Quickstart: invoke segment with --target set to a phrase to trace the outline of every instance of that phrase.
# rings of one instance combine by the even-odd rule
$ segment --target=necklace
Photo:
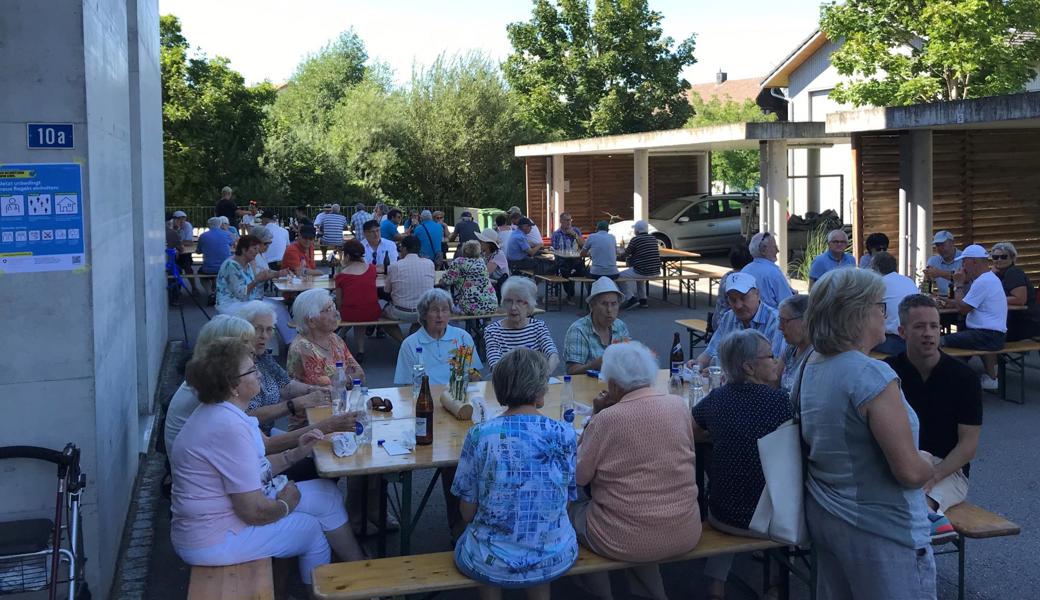
[[[332,353],[332,344],[330,343],[328,347],[318,343],[316,339],[310,337],[306,338],[312,343],[321,349],[328,353]]]

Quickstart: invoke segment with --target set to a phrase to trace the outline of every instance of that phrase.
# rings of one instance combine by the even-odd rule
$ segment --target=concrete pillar
[[[789,210],[788,161],[787,144],[785,140],[772,140],[765,142],[765,166],[764,177],[765,203],[769,208],[769,218],[766,222],[768,230],[777,236],[779,250],[778,263],[782,271],[787,272],[788,250],[787,214]]]
[[[761,183],[759,195],[758,226],[758,231],[768,231],[770,222],[770,206],[766,199],[766,185],[769,168],[768,156],[766,148],[766,141],[759,142],[760,147],[759,157],[760,179]]]
[[[711,176],[711,152],[706,152],[698,157],[698,161],[697,165],[698,171],[698,183],[700,188],[696,193],[712,193],[713,189],[713,184]]]
[[[634,165],[633,182],[633,220],[643,220],[648,218],[649,211],[648,207],[649,193],[649,159],[648,150],[635,150],[633,154]]]
[[[899,269],[901,273],[915,279],[924,268],[931,252],[933,183],[932,176],[932,132],[928,130],[916,130],[902,133],[900,141],[900,247]]]
[[[820,149],[816,148],[811,148],[806,150],[806,212],[812,212],[819,213],[821,208],[820,195],[821,182],[819,178],[820,172]]]
[[[551,209],[551,214],[547,216],[547,229],[543,231],[547,235],[551,235],[553,231],[557,228],[559,215],[565,211],[565,157],[562,155],[554,155],[551,157],[552,163],[552,193],[550,201]]]
[[[161,253],[164,246],[158,60],[158,0],[8,0],[0,23],[0,60],[11,67],[0,71],[0,89],[18,91],[0,95],[0,155],[5,163],[78,163],[82,167],[84,266],[71,271],[3,274],[0,283],[0,337],[9,351],[0,353],[0,394],[9,413],[0,423],[0,438],[4,445],[33,445],[61,449],[69,440],[80,446],[82,471],[89,477],[82,504],[87,578],[96,597],[108,597],[139,458],[138,414],[142,392],[153,390],[166,338],[165,278]],[[53,516],[54,469],[21,462],[4,467],[0,520]],[[26,150],[26,122],[73,123],[75,148],[62,150]],[[130,82],[131,53],[139,51],[137,85]],[[138,25],[133,51],[128,26],[130,20]],[[131,96],[136,96],[136,119],[132,117]]]

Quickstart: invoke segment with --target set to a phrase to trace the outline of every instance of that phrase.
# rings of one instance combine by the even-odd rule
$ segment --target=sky
[[[201,49],[207,56],[225,56],[250,84],[266,80],[277,84],[287,81],[303,58],[317,51],[352,26],[366,46],[370,57],[390,65],[399,84],[409,80],[413,66],[429,65],[440,54],[452,55],[478,49],[498,61],[504,60],[512,50],[506,32],[507,23],[530,20],[531,0],[293,0],[158,0],[161,14],[176,14],[181,20],[183,33],[193,47]],[[678,42],[695,32],[697,63],[683,72],[690,84],[713,81],[718,70],[727,72],[730,80],[765,76],[817,27],[820,0],[729,0],[650,0],[650,8],[663,14],[663,33]]]

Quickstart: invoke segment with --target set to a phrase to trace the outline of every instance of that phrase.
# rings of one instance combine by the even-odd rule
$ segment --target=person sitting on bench
[[[644,219],[634,222],[633,228],[635,236],[630,240],[623,256],[631,267],[620,273],[620,277],[637,280],[624,282],[624,289],[628,299],[622,308],[626,309],[635,306],[638,301],[639,308],[648,308],[648,303],[646,289],[646,284],[639,280],[644,278],[660,276],[661,272],[660,242],[648,232],[649,224]]]
[[[951,300],[940,300],[943,306],[955,308],[966,317],[966,329],[941,337],[941,346],[997,352],[1003,348],[1006,336],[1008,307],[1007,298],[1000,280],[989,268],[987,251],[980,245],[972,244],[965,248],[961,255],[962,267],[953,275],[957,299]],[[996,361],[984,361],[987,372],[981,376],[981,385],[984,390],[998,390]],[[970,288],[965,291],[970,282]]]
[[[885,359],[899,377],[904,396],[916,413],[920,423],[919,448],[930,453],[936,474],[923,487],[931,510],[932,536],[954,531],[944,513],[948,508],[964,501],[968,490],[969,461],[974,457],[978,446],[982,421],[982,400],[979,380],[967,365],[945,354],[939,349],[940,319],[934,300],[925,295],[917,294],[905,297],[898,306],[899,332],[906,343],[906,352]]]
[[[534,225],[533,221],[527,218],[522,218],[518,221],[516,229],[507,237],[505,249],[510,272],[517,272],[521,270],[530,270],[535,271],[537,267],[534,257],[542,250],[542,243],[535,244],[530,241],[528,237]]]
[[[705,350],[696,360],[697,367],[701,369],[707,368],[711,360],[717,357],[719,346],[732,332],[750,328],[760,331],[772,342],[772,349],[774,356],[781,356],[784,345],[784,338],[779,329],[779,319],[778,312],[761,301],[755,278],[745,273],[732,273],[726,280],[726,295],[731,308],[720,322]],[[691,369],[695,362],[690,360]]]
[[[618,250],[617,240],[609,231],[609,224],[607,220],[602,220],[597,223],[595,232],[588,236],[580,253],[581,258],[590,257],[590,264],[588,272],[594,278],[605,276],[613,280],[618,278],[619,272],[617,268]]]

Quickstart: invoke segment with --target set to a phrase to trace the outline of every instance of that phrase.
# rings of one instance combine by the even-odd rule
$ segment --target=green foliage
[[[812,231],[807,234],[805,251],[802,256],[792,261],[788,265],[788,274],[791,278],[805,281],[809,281],[809,273],[812,261],[819,255],[828,250],[827,237],[831,229],[829,225],[825,223],[818,226]]]
[[[743,103],[737,102],[727,95],[724,100],[716,96],[706,101],[698,94],[692,94],[690,101],[695,114],[686,122],[686,127],[700,127],[723,124],[749,122],[767,122],[776,120],[776,114],[765,114],[753,100],[748,99]],[[755,149],[712,152],[711,174],[712,180],[723,182],[727,191],[749,191],[758,187],[760,183],[759,151]]]
[[[831,95],[837,101],[857,105],[888,106],[998,95],[1017,92],[1036,75],[1036,66],[1040,60],[1040,38],[1033,33],[1040,31],[1040,3],[1035,0],[844,0],[840,4],[834,0],[822,8],[821,28],[831,40],[845,39],[843,46],[830,57],[838,73],[855,79],[837,86]]]
[[[672,50],[673,39],[662,36],[661,14],[650,10],[646,0],[596,0],[592,12],[587,0],[534,0],[531,21],[509,24],[507,32],[514,50],[503,66],[504,76],[516,94],[521,117],[544,137],[555,139],[647,131],[680,127],[690,116],[691,110],[683,92],[690,86],[679,77],[682,69],[696,62],[693,54],[695,43],[692,35]]]
[[[220,57],[210,59],[202,54],[191,54],[177,17],[165,14],[160,21],[160,57],[162,84],[165,190],[167,201],[172,204],[211,205],[218,196],[221,187],[232,183],[241,198],[248,198],[268,192],[257,158],[263,150],[263,126],[266,108],[275,98],[274,88],[268,83],[247,87],[241,75],[230,68],[227,59]]]

